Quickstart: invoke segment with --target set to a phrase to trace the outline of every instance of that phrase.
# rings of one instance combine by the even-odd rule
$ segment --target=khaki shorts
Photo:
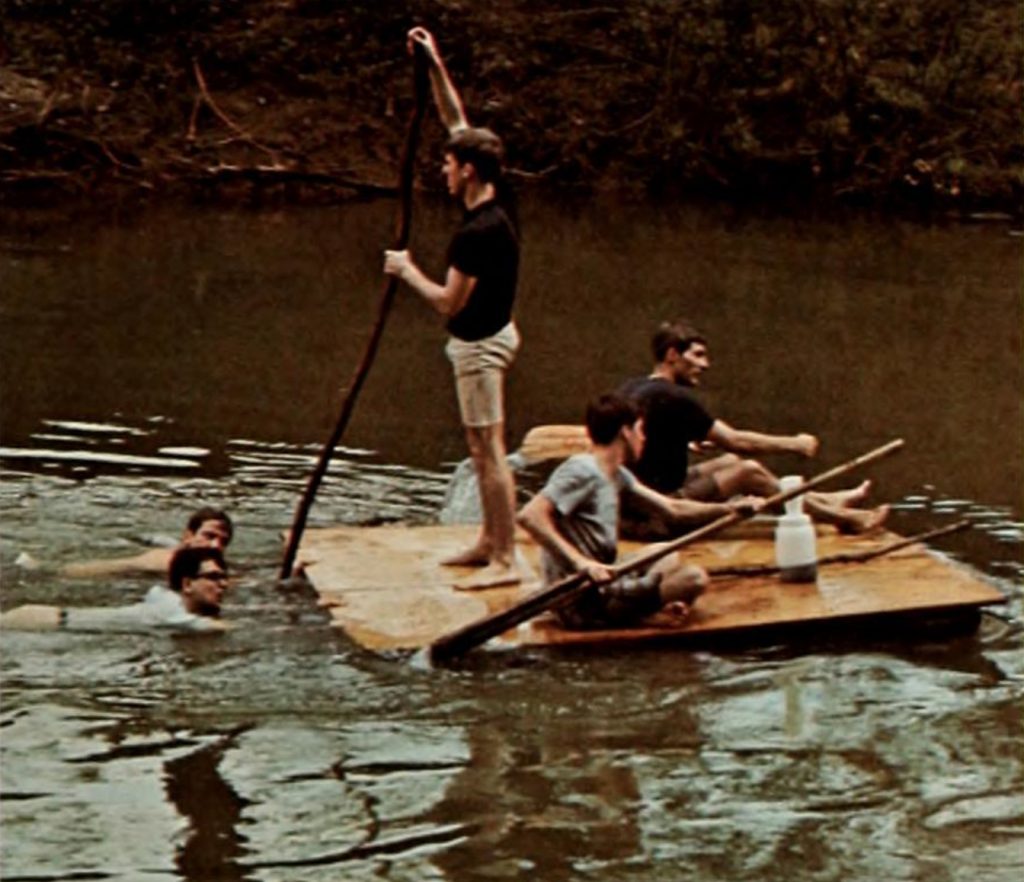
[[[504,422],[504,409],[503,390],[505,374],[513,362],[520,345],[520,336],[514,323],[510,323],[492,336],[475,341],[465,341],[450,336],[445,351],[453,367],[462,424],[467,427],[482,427]]]

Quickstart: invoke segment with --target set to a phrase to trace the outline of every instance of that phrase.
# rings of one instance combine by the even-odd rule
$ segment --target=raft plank
[[[478,528],[470,525],[339,527],[307,531],[299,555],[323,605],[329,609],[334,624],[365,648],[377,651],[421,648],[451,631],[512,605],[539,587],[539,549],[526,534],[517,533],[517,555],[530,576],[521,585],[466,593],[452,588],[452,583],[473,570],[439,565],[439,560],[473,543]],[[568,632],[550,615],[526,622],[497,639],[504,645],[566,645],[622,643],[670,638],[681,640],[733,635],[768,627],[805,625],[924,612],[966,611],[1005,601],[1004,595],[973,572],[917,544],[869,562],[823,567],[816,584],[784,584],[774,576],[716,578],[685,621],[663,613],[648,619],[641,628]],[[756,524],[680,550],[679,558],[708,567],[771,564],[774,552],[769,530]],[[818,556],[876,548],[900,538],[884,531],[857,537],[842,536],[829,526],[818,529]],[[624,541],[619,548],[623,557],[644,546]]]

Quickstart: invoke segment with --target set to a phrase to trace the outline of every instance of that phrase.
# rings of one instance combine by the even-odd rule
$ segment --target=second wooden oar
[[[443,663],[459,656],[513,627],[555,606],[567,602],[590,588],[592,584],[583,573],[577,573],[543,589],[538,590],[510,608],[483,618],[436,640],[429,646],[429,659],[435,663]],[[641,570],[663,557],[685,546],[699,541],[753,515],[754,511],[733,511],[697,529],[666,543],[661,543],[613,568],[614,579]],[[777,506],[825,483],[893,453],[904,446],[903,439],[897,439],[813,477],[796,488],[776,494],[764,500],[764,509]]]

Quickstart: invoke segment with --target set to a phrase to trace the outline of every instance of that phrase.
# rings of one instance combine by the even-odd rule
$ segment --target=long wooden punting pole
[[[817,560],[817,567],[847,563],[863,563],[890,554],[907,547],[968,529],[972,524],[966,520],[962,520],[949,525],[933,529],[908,537],[902,538],[879,547],[863,551],[843,552],[825,556]],[[724,577],[751,577],[773,575],[780,572],[779,566],[751,564],[746,565],[707,567],[708,575],[713,578]]]
[[[590,588],[593,583],[582,573],[577,573],[535,592],[510,608],[483,618],[434,641],[428,651],[431,663],[444,663],[457,657],[492,638],[554,606],[567,602]],[[646,568],[659,559],[752,516],[754,511],[731,512],[672,541],[658,544],[612,569],[614,579]],[[777,506],[825,483],[893,453],[905,446],[902,439],[895,440],[815,476],[794,489],[776,494],[764,500],[764,508]]]
[[[363,355],[347,391],[336,426],[325,444],[296,511],[279,575],[282,581],[291,577],[297,552],[314,497],[327,471],[330,459],[350,420],[358,396],[374,360],[397,289],[398,279],[389,275],[378,308],[378,318],[365,347]],[[415,156],[422,120],[426,109],[429,90],[427,63],[424,52],[417,44],[414,54],[414,74],[415,106],[408,126],[400,168],[399,183],[399,208],[396,218],[396,234],[394,248],[399,251],[407,246],[411,229],[412,209],[412,190]]]

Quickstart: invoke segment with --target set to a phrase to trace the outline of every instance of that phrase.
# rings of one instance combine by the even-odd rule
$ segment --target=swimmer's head
[[[223,596],[227,588],[228,566],[220,549],[212,547],[185,547],[178,550],[171,559],[168,575],[169,588],[180,594],[187,611],[196,615],[215,617],[219,615]]]
[[[191,515],[187,523],[182,539],[182,544],[187,547],[208,547],[223,550],[230,544],[233,536],[233,525],[229,516],[222,510],[210,507],[204,507],[199,509]]]

